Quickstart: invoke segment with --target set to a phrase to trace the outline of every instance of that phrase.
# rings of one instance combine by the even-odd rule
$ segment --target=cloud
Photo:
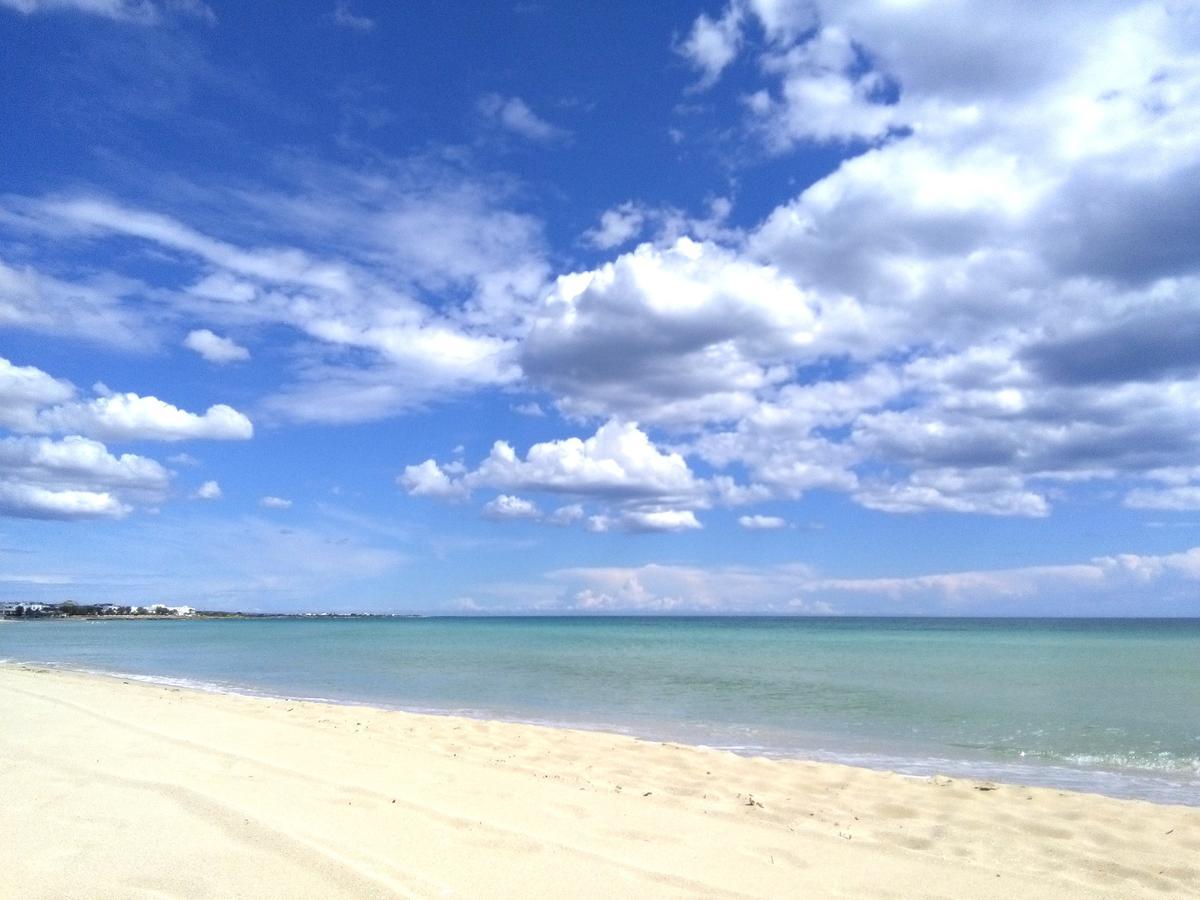
[[[195,188],[223,213],[205,229],[176,217],[89,193],[0,198],[0,228],[34,244],[42,256],[72,260],[81,244],[125,248],[112,258],[128,258],[129,250],[172,255],[177,275],[170,285],[148,286],[109,273],[85,285],[51,280],[35,271],[0,268],[0,321],[57,333],[83,332],[71,315],[92,313],[91,340],[107,331],[111,339],[149,346],[161,319],[202,322],[215,332],[274,325],[274,335],[294,340],[294,377],[262,402],[275,417],[306,421],[358,421],[380,418],[445,400],[480,387],[510,384],[521,378],[514,356],[532,301],[543,289],[548,274],[540,222],[505,205],[514,190],[511,180],[480,175],[440,158],[380,162],[371,172],[296,162],[288,189],[274,192],[215,187]],[[136,291],[175,298],[161,313],[131,295]],[[272,232],[277,241],[264,247],[245,236]],[[3,291],[5,278],[15,280],[14,292]]]
[[[486,518],[501,520],[524,519],[538,519],[542,515],[536,504],[526,499],[511,495],[500,495],[484,505],[482,512]]]
[[[653,206],[632,200],[626,201],[602,212],[598,224],[582,234],[584,241],[598,249],[610,251],[650,232],[656,244],[667,247],[686,237],[698,240],[738,240],[742,235],[725,224],[732,210],[732,203],[728,198],[714,197],[707,201],[705,213],[701,215],[691,215],[679,208],[671,206]]]
[[[642,208],[630,200],[602,213],[598,225],[584,234],[584,238],[594,247],[604,250],[611,249],[624,244],[640,235],[645,224],[646,216]]]
[[[10,428],[22,429],[30,427],[36,420],[38,409],[60,403],[74,397],[75,387],[64,380],[56,379],[36,367],[15,365],[8,360],[0,357],[0,424]]]
[[[866,507],[894,513],[913,513],[931,510],[1006,516],[1046,517],[1051,509],[1045,497],[1025,488],[1022,478],[1002,470],[980,469],[933,469],[916,472],[907,481],[887,484],[866,484],[855,493],[855,499]]]
[[[123,517],[130,511],[130,507],[122,503],[111,493],[68,489],[52,490],[32,485],[0,480],[0,515],[23,518],[69,520]]]
[[[675,532],[697,530],[703,527],[692,510],[670,509],[632,509],[619,512],[615,515],[602,514],[589,517],[587,522],[588,530],[600,533],[618,530],[636,533],[665,532]]]
[[[443,499],[460,498],[466,495],[467,489],[459,482],[454,482],[432,458],[419,464],[406,466],[403,473],[396,480],[411,496],[423,496]]]
[[[496,441],[487,457],[475,469],[465,470],[459,466],[456,476],[432,459],[406,467],[398,482],[410,495],[461,500],[479,488],[490,487],[512,492],[537,492],[559,497],[582,499],[601,505],[605,510],[586,517],[583,503],[568,503],[545,517],[532,502],[505,493],[484,506],[484,514],[492,518],[536,518],[549,524],[564,526],[585,520],[588,529],[595,532],[619,530],[630,532],[683,531],[702,527],[692,508],[708,506],[715,488],[695,475],[680,454],[660,451],[637,424],[613,419],[603,424],[588,438],[573,437],[532,444],[523,459],[508,442]]]
[[[116,234],[148,241],[201,259],[213,265],[245,277],[299,286],[336,290],[346,288],[346,274],[340,266],[326,264],[295,248],[243,248],[209,236],[168,216],[122,205],[98,196],[78,195],[47,198],[18,204],[47,227],[56,226],[67,233],[85,237],[101,237],[107,234]]]
[[[733,1],[697,19],[677,46],[707,84],[735,67],[750,79],[703,98],[714,108],[735,103],[743,126],[728,135],[738,156],[835,143],[840,163],[745,229],[730,227],[728,199],[698,218],[632,198],[605,211],[582,239],[613,259],[554,279],[540,220],[520,211],[521,185],[445,159],[392,160],[357,171],[302,162],[285,173],[281,190],[199,189],[208,204],[171,212],[80,193],[0,199],[0,226],[22,257],[0,272],[0,318],[41,334],[96,334],[134,348],[204,325],[223,335],[261,326],[292,340],[287,380],[260,403],[266,415],[288,420],[349,422],[388,416],[499,387],[534,395],[572,422],[640,422],[691,476],[690,490],[639,494],[570,491],[582,478],[537,479],[528,457],[490,458],[472,472],[455,472],[433,460],[405,470],[410,490],[461,497],[482,487],[514,495],[549,494],[616,528],[627,512],[695,511],[713,503],[750,505],[826,489],[891,514],[1048,515],[1084,482],[1103,482],[1132,506],[1187,503],[1190,485],[1160,485],[1152,472],[1200,461],[1200,360],[1194,352],[1200,249],[1191,224],[1200,212],[1200,59],[1191,10],[1152,4],[1056,5],[1019,14],[971,1],[933,17],[923,4]],[[147,285],[153,266],[123,265],[139,277],[81,269],[78,257],[136,259],[139,252],[170,255],[181,277]],[[484,102],[497,124],[530,108],[496,94]],[[90,324],[72,324],[75,306]]]
[[[214,480],[209,480],[200,485],[193,494],[193,499],[202,500],[216,500],[222,498],[222,490],[218,482]]]
[[[1069,385],[1108,384],[1130,381],[1153,381],[1194,377],[1200,369],[1200,317],[1190,305],[1176,307],[1160,304],[1149,309],[1131,310],[1118,322],[1090,323],[1076,334],[1046,338],[1025,347],[1021,355],[1037,372],[1050,381]]]
[[[763,515],[743,515],[738,518],[738,524],[744,529],[755,531],[756,530],[775,530],[786,528],[788,524],[786,520],[780,517]]]
[[[227,406],[217,404],[199,416],[156,399],[131,393],[113,394],[101,385],[95,387],[102,395],[90,401],[77,400],[75,386],[32,366],[18,366],[0,357],[0,426],[18,434],[0,437],[0,515],[68,520],[124,517],[137,506],[153,507],[166,499],[171,474],[159,462],[134,454],[113,455],[100,440],[246,439],[253,431],[248,418]],[[195,459],[179,453],[171,459],[179,464],[196,465]],[[60,440],[37,435],[66,434]]]
[[[1137,509],[1149,509],[1179,511],[1187,511],[1200,510],[1200,484],[1191,484],[1157,488],[1141,488],[1135,489],[1126,494],[1123,502],[1126,507]]]
[[[854,615],[1157,615],[1196,616],[1197,610],[1196,588],[1200,581],[1200,547],[1163,555],[1123,554],[1096,557],[1082,562],[991,570],[973,570],[898,577],[854,578],[828,577],[797,563],[766,567],[660,565],[567,568],[546,573],[546,580],[559,588],[548,600],[540,590],[528,596],[538,598],[525,606],[518,596],[488,598],[486,589],[472,591],[480,608],[495,611],[537,608],[541,611],[743,613],[749,611],[785,614]]]
[[[1027,22],[972,3],[933,23],[923,7],[876,4],[776,4],[734,0],[718,18],[697,18],[687,53],[712,81],[743,51],[754,55],[765,86],[745,98],[749,134],[780,154],[803,142],[848,142],[848,160],[744,234],[639,248],[596,270],[559,277],[521,349],[521,367],[570,417],[624,416],[687,435],[679,452],[748,473],[751,482],[724,496],[793,497],[817,487],[848,492],[859,504],[901,515],[930,510],[1005,516],[1045,516],[1073,482],[1102,479],[1136,482],[1162,466],[1199,459],[1200,358],[1192,352],[1200,248],[1187,224],[1200,214],[1195,174],[1200,163],[1200,59],[1182,10],[1157,7],[1057,8],[1052,16]],[[631,200],[610,210],[585,238],[614,248],[645,227],[647,208]],[[1138,487],[1126,503],[1189,503],[1188,490]],[[940,36],[937,48],[925,49],[930,28]]]
[[[656,423],[695,424],[736,418],[754,408],[757,396],[788,377],[780,362],[819,358],[823,327],[817,301],[771,267],[756,264],[718,246],[683,238],[665,250],[646,244],[595,270],[561,276],[546,298],[521,349],[521,367],[535,383],[560,395],[559,407],[572,414],[592,416],[619,415]]]
[[[57,433],[77,432],[108,440],[148,440],[171,441],[203,439],[214,440],[245,440],[253,437],[253,425],[245,415],[224,404],[213,405],[202,414],[191,413],[151,396],[141,396],[134,393],[120,393],[99,397],[91,401],[66,403],[40,411],[32,430]]]
[[[0,438],[0,515],[53,519],[117,518],[130,513],[133,503],[155,503],[164,498],[169,484],[169,472],[153,460],[132,454],[112,455],[102,443],[73,435],[58,441],[42,437],[9,437]]]
[[[541,405],[533,401],[524,403],[513,406],[513,411],[521,415],[536,418],[543,418],[547,415]]]
[[[91,276],[79,282],[69,282],[39,271],[31,266],[13,267],[0,260],[0,326],[38,333],[79,339],[92,343],[107,344],[121,349],[143,351],[153,347],[156,340],[153,329],[143,326],[139,316],[125,308],[125,301],[143,289],[135,280],[113,275]]]
[[[376,24],[374,20],[368,17],[353,13],[350,8],[349,3],[344,0],[340,0],[336,3],[333,15],[333,20],[337,25],[350,30],[365,33],[372,31]]]
[[[546,521],[556,526],[565,527],[573,524],[582,520],[585,514],[582,504],[569,504],[559,507],[547,517]]]
[[[720,18],[715,20],[702,13],[695,20],[689,33],[675,49],[703,73],[696,89],[706,89],[714,84],[728,65],[736,59],[742,40],[741,26],[743,14],[740,4],[731,3]]]
[[[569,137],[569,132],[550,123],[536,115],[520,97],[506,97],[492,92],[481,97],[477,105],[479,112],[485,117],[506,130],[534,142],[547,143],[559,141]]]
[[[636,423],[611,420],[598,428],[594,435],[586,439],[570,438],[533,444],[522,460],[508,443],[497,440],[488,456],[475,471],[463,476],[463,483],[470,486],[486,486],[619,500],[661,500],[665,498],[696,498],[703,489],[680,454],[660,452]]]
[[[200,329],[189,332],[184,341],[184,345],[197,353],[209,362],[220,364],[250,359],[250,353],[248,349],[237,344],[231,339],[219,336],[207,329]]]
[[[259,505],[264,508],[269,509],[287,509],[291,508],[293,504],[292,500],[275,496],[265,496],[260,498]]]
[[[216,21],[215,15],[207,5],[197,0],[167,0],[157,3],[146,0],[0,0],[0,5],[24,14],[46,13],[70,11],[136,24],[149,25],[157,24],[162,20],[164,12],[185,14],[200,18],[211,24]]]
[[[781,77],[780,98],[775,98],[764,89],[748,97],[747,106],[756,118],[769,148],[778,152],[786,151],[799,142],[873,141],[906,124],[896,105],[879,99],[888,92],[889,82],[877,71],[861,71],[863,59],[860,52],[840,28],[824,28],[813,39],[788,51],[769,55],[763,59],[763,70]]]
[[[78,433],[106,440],[120,440],[249,439],[253,434],[253,425],[245,415],[224,404],[213,405],[202,415],[186,411],[151,396],[108,392],[90,401],[75,400],[76,388],[67,381],[56,379],[33,366],[17,366],[0,356],[0,424],[14,431],[26,433]]]

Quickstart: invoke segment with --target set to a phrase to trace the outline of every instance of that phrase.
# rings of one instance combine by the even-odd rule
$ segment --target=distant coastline
[[[343,619],[400,618],[423,618],[418,614],[403,614],[312,612],[304,613],[260,613],[237,611],[203,610],[188,606],[170,606],[163,604],[152,604],[144,606],[113,604],[79,604],[67,602],[58,604],[34,603],[0,603],[0,618],[7,620],[79,619],[88,620],[151,620],[155,621],[181,619],[274,619],[297,618]]]

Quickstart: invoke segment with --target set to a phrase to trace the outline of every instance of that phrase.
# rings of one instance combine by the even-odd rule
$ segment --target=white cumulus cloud
[[[397,478],[397,482],[412,496],[422,496],[446,499],[464,497],[468,490],[460,483],[453,481],[450,477],[435,460],[429,459],[419,464],[406,466],[403,473]]]
[[[522,519],[536,519],[541,517],[541,513],[536,504],[529,500],[513,495],[500,495],[484,505],[482,512],[485,517],[501,520]]]
[[[681,454],[661,452],[636,423],[611,420],[603,425],[589,439],[570,438],[533,444],[522,459],[508,442],[497,441],[489,455],[475,471],[463,477],[467,484],[619,499],[693,497],[700,493],[701,487]]]
[[[72,402],[42,410],[37,417],[37,430],[49,432],[77,432],[108,440],[145,440],[176,441],[193,439],[244,440],[253,437],[253,425],[245,415],[225,404],[215,404],[202,414],[189,412],[152,396],[141,396],[132,392],[111,394],[86,402]]]
[[[156,461],[132,454],[112,455],[101,442],[73,435],[59,440],[42,437],[10,437],[0,438],[0,514],[23,517],[72,519],[122,516],[131,511],[133,503],[155,504],[165,497],[171,474]]]

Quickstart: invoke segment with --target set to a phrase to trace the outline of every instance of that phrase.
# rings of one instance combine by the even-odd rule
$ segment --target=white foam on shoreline
[[[1191,760],[1190,768],[1155,771],[1140,769],[1120,771],[1102,766],[1074,766],[1043,762],[1020,763],[978,759],[957,759],[939,756],[917,757],[806,747],[784,748],[764,744],[711,742],[681,736],[668,726],[661,729],[628,727],[616,723],[550,719],[515,715],[493,710],[467,707],[446,708],[384,703],[369,699],[336,698],[278,693],[238,684],[106,670],[37,661],[0,660],[0,665],[36,666],[52,670],[225,695],[326,704],[337,706],[360,706],[398,712],[617,734],[647,741],[677,743],[744,756],[838,764],[916,777],[949,776],[970,780],[993,781],[1089,793],[1167,804],[1200,806],[1200,760]],[[1080,754],[1079,759],[1099,761],[1097,757]],[[1166,771],[1184,776],[1180,778],[1165,777]]]
[[[959,760],[943,756],[915,757],[815,748],[793,748],[747,743],[705,742],[693,736],[683,737],[669,726],[660,728],[632,727],[606,722],[552,719],[507,714],[493,710],[468,707],[449,708],[410,706],[344,698],[283,694],[238,684],[57,664],[53,662],[4,660],[0,665],[38,666],[54,671],[69,672],[213,694],[373,708],[420,715],[454,716],[479,721],[500,721],[512,724],[611,733],[652,742],[678,743],[745,756],[837,764],[923,778],[940,774],[968,780],[994,781],[1100,794],[1117,798],[1147,800],[1152,803],[1200,806],[1200,771],[1183,769],[1179,779],[1143,770],[1120,772],[1107,768],[1072,767],[1046,762],[1016,763],[982,760]]]

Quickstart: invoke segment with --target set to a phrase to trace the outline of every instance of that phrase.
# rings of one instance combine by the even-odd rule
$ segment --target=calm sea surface
[[[288,619],[165,621],[37,621],[0,623],[0,658],[182,681],[218,689],[603,729],[754,753],[838,761],[917,774],[959,774],[1200,805],[1200,620],[1021,620],[688,618]]]

